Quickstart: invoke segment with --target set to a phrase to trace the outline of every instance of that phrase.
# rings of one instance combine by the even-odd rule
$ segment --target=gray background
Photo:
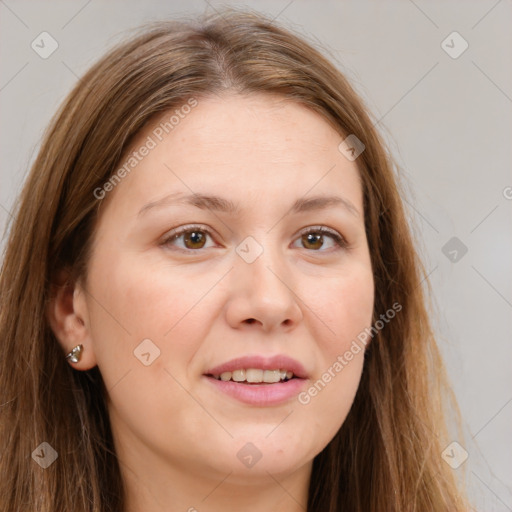
[[[508,0],[437,2],[424,0],[317,2],[301,0],[282,0],[271,2],[236,2],[265,12],[281,23],[314,39],[345,73],[370,107],[400,166],[406,189],[406,201],[412,225],[432,283],[438,314],[434,324],[463,416],[466,439],[457,439],[470,456],[455,472],[465,472],[476,511],[512,511],[512,389],[511,382],[512,282],[510,268],[512,248],[512,198],[511,152],[512,132],[512,2]],[[30,164],[35,157],[43,129],[68,91],[88,67],[128,29],[148,20],[210,11],[222,5],[218,2],[195,1],[105,2],[100,1],[32,2],[0,1],[1,66],[0,71],[1,153],[0,226],[2,231]],[[48,59],[42,59],[31,47],[31,43],[42,31],[48,31],[60,46]],[[457,59],[451,58],[440,44],[454,31],[458,31],[470,46]],[[457,51],[461,44],[451,36],[446,42]],[[444,245],[457,236],[456,245]],[[468,250],[462,257],[462,243]]]

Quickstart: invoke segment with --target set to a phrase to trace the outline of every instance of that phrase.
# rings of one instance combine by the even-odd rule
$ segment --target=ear
[[[58,275],[56,280],[52,286],[51,297],[47,307],[47,315],[51,328],[63,350],[63,358],[78,345],[83,345],[80,360],[75,363],[68,360],[69,364],[77,370],[88,370],[97,365],[90,330],[90,325],[85,291],[79,282],[71,282],[69,272],[61,271]]]

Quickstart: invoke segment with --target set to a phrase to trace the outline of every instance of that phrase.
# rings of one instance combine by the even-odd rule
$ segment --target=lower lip
[[[281,404],[289,400],[300,393],[306,381],[306,379],[294,378],[284,382],[269,384],[245,384],[232,381],[226,381],[218,380],[212,377],[205,376],[206,379],[218,390],[244,403],[263,407]]]

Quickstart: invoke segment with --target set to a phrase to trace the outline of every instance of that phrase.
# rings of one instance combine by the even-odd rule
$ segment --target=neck
[[[244,512],[267,512],[272,509],[282,512],[306,512],[307,506],[308,488],[312,465],[311,463],[288,474],[272,474],[267,471],[242,475],[231,470],[223,474],[211,470],[203,471],[198,467],[192,468],[176,467],[157,458],[151,461],[146,458],[145,463],[127,464],[119,460],[126,494],[125,512],[224,512],[228,510],[244,510]]]

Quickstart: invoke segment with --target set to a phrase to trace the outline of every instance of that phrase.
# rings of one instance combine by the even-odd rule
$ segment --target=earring
[[[83,344],[82,346],[81,344],[74,347],[71,352],[70,352],[66,355],[66,359],[73,363],[77,363],[80,360],[83,348]]]

